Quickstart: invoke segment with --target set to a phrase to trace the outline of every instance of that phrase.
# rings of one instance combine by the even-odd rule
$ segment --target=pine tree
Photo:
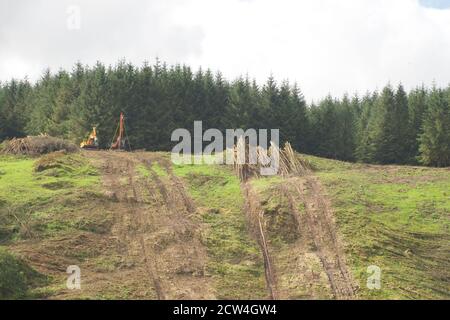
[[[427,102],[428,106],[423,120],[422,133],[419,138],[420,146],[419,148],[420,152],[420,162],[426,165],[441,167],[450,166],[450,97],[442,90],[435,87],[432,90]]]
[[[410,128],[410,136],[408,142],[410,145],[408,162],[412,164],[418,163],[416,158],[419,154],[419,142],[418,137],[423,133],[422,130],[423,119],[426,109],[427,91],[423,86],[410,92],[408,99],[409,114]]]
[[[0,142],[4,140],[6,137],[6,117],[5,119],[6,108],[4,104],[5,98],[5,88],[4,90],[3,85],[0,81]]]
[[[338,126],[336,125],[337,115],[336,101],[329,95],[327,98],[320,102],[318,106],[311,108],[311,121],[313,133],[313,138],[311,141],[312,152],[317,155],[329,158],[336,159],[338,158],[339,152],[338,146],[339,132]]]
[[[290,108],[291,112],[286,116],[290,118],[292,129],[293,134],[293,138],[290,142],[295,149],[300,152],[307,152],[310,138],[310,132],[311,128],[307,114],[307,107],[302,93],[297,84],[296,83],[292,89],[290,102],[292,105]]]
[[[343,160],[349,161],[353,161],[355,152],[356,145],[355,140],[355,114],[356,110],[353,110],[353,106],[350,101],[347,95],[345,95],[342,101],[337,104],[337,116],[338,116],[336,125],[338,133],[337,142],[337,158]]]
[[[368,92],[362,100],[360,110],[360,115],[356,122],[356,143],[355,156],[357,161],[369,163],[374,161],[375,145],[374,141],[376,117],[375,116],[376,107],[376,103],[378,99],[378,93],[376,92],[371,95]]]
[[[292,86],[286,81],[278,85],[272,75],[262,87],[246,76],[229,83],[220,73],[199,70],[195,72],[188,67],[179,65],[170,66],[157,60],[152,66],[145,62],[141,69],[121,60],[115,66],[106,67],[99,63],[92,67],[76,64],[70,73],[63,71],[52,74],[48,69],[36,83],[14,80],[0,85],[0,140],[32,134],[46,133],[67,138],[77,142],[84,138],[93,126],[97,125],[102,148],[108,147],[116,128],[120,112],[125,112],[128,131],[133,148],[153,150],[170,150],[172,145],[170,139],[171,132],[177,128],[192,129],[194,120],[203,120],[205,128],[280,129],[281,141],[289,141],[299,151],[342,160],[383,163],[413,163],[420,151],[421,164],[443,166],[448,165],[450,87],[446,90],[433,89],[431,96],[424,87],[415,89],[407,96],[401,84],[395,92],[389,85],[380,93],[367,94],[361,101],[356,97],[351,100],[346,96],[339,100],[330,96],[308,107],[300,90],[296,85]]]
[[[0,128],[1,139],[25,136],[26,134],[25,126],[29,120],[28,116],[29,114],[28,104],[31,94],[31,86],[27,80],[21,81],[13,80],[6,84],[2,91],[3,91],[0,103],[0,113],[2,114],[0,117],[1,122],[0,124]]]
[[[385,87],[379,100],[378,111],[378,117],[375,130],[375,149],[374,160],[379,163],[386,164],[394,163],[401,164],[407,163],[408,157],[408,131],[409,123],[407,97],[402,85],[399,85],[397,92],[395,94],[390,86]]]
[[[280,102],[279,95],[279,89],[275,80],[273,76],[271,75],[262,89],[261,96],[261,103],[259,112],[260,112],[262,116],[258,128],[275,129],[279,129],[279,124],[278,120],[280,112],[277,108]]]

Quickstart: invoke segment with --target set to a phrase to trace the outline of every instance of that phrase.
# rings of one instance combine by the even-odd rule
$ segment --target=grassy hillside
[[[211,258],[209,268],[215,279],[219,298],[228,299],[232,298],[245,299],[260,299],[265,297],[266,293],[264,279],[264,267],[257,244],[249,235],[246,225],[246,218],[243,212],[244,201],[239,180],[231,169],[224,166],[194,165],[187,165],[183,166],[176,166],[174,170],[175,174],[183,178],[188,186],[188,190],[198,206],[201,219],[205,226],[204,231],[205,243]]]
[[[119,239],[123,233],[141,239],[150,254],[164,244],[162,255],[176,252],[178,244],[169,239],[171,225],[159,225],[152,220],[166,211],[158,212],[158,206],[166,205],[170,210],[171,193],[181,204],[180,183],[185,187],[194,207],[188,218],[197,228],[193,234],[182,230],[185,241],[198,236],[207,253],[202,279],[210,285],[211,295],[217,298],[258,299],[268,298],[264,260],[246,211],[245,188],[227,166],[172,166],[165,154],[151,153],[123,154],[107,153],[114,161],[114,167],[99,154],[94,158],[91,153],[71,154],[55,153],[38,158],[0,156],[0,266],[6,272],[0,273],[0,298],[99,298],[104,299],[127,298],[156,298],[155,288],[147,286],[142,280],[146,277],[138,247],[124,248],[132,239]],[[450,169],[440,169],[352,164],[306,156],[314,169],[313,174],[320,181],[331,204],[338,231],[342,237],[347,264],[357,285],[356,298],[381,299],[450,298]],[[315,254],[315,243],[302,243],[302,235],[295,235],[297,223],[292,211],[303,217],[306,208],[289,197],[289,185],[294,187],[298,180],[273,177],[253,180],[250,185],[264,214],[264,228],[276,271],[280,296],[295,299],[333,297],[325,273],[320,271],[320,261]],[[83,284],[81,291],[70,291],[65,288],[66,268],[70,265],[81,265]],[[173,274],[166,270],[158,277],[163,286],[174,283],[172,277],[199,277],[199,271],[188,265]],[[366,287],[367,269],[371,264],[381,268],[381,290],[370,290]],[[140,229],[133,215],[125,215],[125,211],[142,207],[142,218],[152,222]],[[114,183],[127,193],[122,196],[107,192],[106,174],[115,179]],[[303,258],[301,266],[295,258],[300,251]],[[140,200],[139,195],[145,191],[146,199]],[[305,276],[302,272],[310,272],[312,276]]]
[[[360,285],[360,297],[365,298],[398,299],[449,299],[450,292],[450,170],[415,167],[381,166],[357,165],[311,157],[307,157],[316,169],[316,174],[325,186],[332,201],[339,228],[344,237],[346,244],[347,258]],[[367,290],[366,283],[368,275],[367,267],[371,265],[375,265],[381,268],[381,290]]]
[[[91,245],[92,235],[101,235],[108,231],[111,226],[110,213],[104,210],[102,195],[100,191],[98,172],[89,164],[89,160],[78,154],[55,153],[38,158],[1,156],[0,161],[0,250],[7,256],[11,254],[22,259],[17,260],[23,270],[37,270],[47,278],[47,282],[40,282],[38,286],[28,281],[13,287],[19,292],[10,292],[9,297],[46,297],[60,291],[65,285],[66,269],[69,265],[78,264],[90,257],[100,258],[104,254]]]

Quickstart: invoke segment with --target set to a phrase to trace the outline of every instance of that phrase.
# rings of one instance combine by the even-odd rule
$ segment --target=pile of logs
[[[277,175],[285,176],[296,175],[305,175],[310,168],[309,163],[293,150],[291,145],[288,141],[282,149],[271,142],[271,146],[267,150],[259,146],[255,147],[253,154],[251,154],[249,145],[245,143],[243,139],[239,139],[233,150],[234,154],[234,168],[241,181],[245,181],[252,177],[257,177],[261,176],[261,169],[270,166],[276,158],[278,158]],[[254,161],[250,161],[252,157]]]

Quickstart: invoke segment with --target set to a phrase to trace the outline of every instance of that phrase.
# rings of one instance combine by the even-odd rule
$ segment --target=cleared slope
[[[334,210],[337,223],[346,243],[346,253],[354,275],[359,284],[358,294],[361,298],[396,299],[449,299],[450,292],[450,170],[418,167],[398,166],[378,166],[351,164],[312,157],[307,157],[315,168],[315,173],[325,187]],[[371,275],[366,268],[373,265],[381,268],[381,290],[371,290],[367,289],[367,279]]]
[[[356,165],[307,156],[315,169],[311,177],[265,178],[251,180],[245,187],[228,166],[173,166],[166,153],[131,153],[88,152],[77,155],[59,155],[36,159],[5,157],[0,158],[0,247],[20,257],[48,280],[29,287],[28,296],[56,299],[79,298],[124,299],[205,298],[248,299],[281,298],[287,299],[350,298],[449,298],[450,242],[450,171],[445,169]],[[82,290],[72,291],[65,289],[68,265],[79,265],[82,271]],[[369,290],[366,286],[369,265],[378,265],[382,269],[381,290]],[[43,165],[42,171],[35,171],[36,161]]]

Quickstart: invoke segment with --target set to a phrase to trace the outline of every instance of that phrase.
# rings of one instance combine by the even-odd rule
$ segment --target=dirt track
[[[350,299],[354,297],[354,288],[353,281],[346,265],[342,244],[337,232],[334,217],[328,200],[325,196],[322,188],[317,178],[309,174],[303,179],[293,184],[293,189],[297,192],[296,196],[303,201],[305,207],[306,217],[305,221],[308,234],[312,239],[317,249],[317,253],[321,261],[323,268],[327,275],[335,299]]]
[[[247,218],[250,225],[250,229],[260,246],[264,261],[265,277],[269,298],[273,300],[278,298],[277,281],[275,277],[275,273],[273,267],[274,262],[272,261],[272,257],[269,251],[269,246],[266,239],[263,223],[263,216],[264,212],[261,207],[258,199],[249,182],[242,183],[243,192],[246,199],[246,206]]]
[[[281,197],[287,197],[289,204],[289,209],[295,220],[298,239],[289,246],[287,257],[280,254],[270,243],[270,237],[267,233],[266,226],[268,222],[264,219],[264,212],[260,204],[261,200],[251,186],[250,182],[243,183],[243,188],[246,199],[247,213],[251,229],[260,246],[265,263],[266,284],[271,299],[291,299],[295,294],[292,288],[302,287],[304,298],[310,299],[326,297],[327,287],[333,299],[355,299],[355,291],[353,280],[346,265],[342,243],[337,232],[332,210],[329,203],[317,178],[309,172],[303,177],[291,177],[284,180],[278,191]],[[298,210],[301,204],[304,208],[304,214]],[[321,280],[321,274],[326,274],[326,281]],[[288,283],[282,283],[281,278],[289,279]],[[292,284],[292,279],[295,279],[296,284]]]
[[[115,220],[112,232],[117,242],[117,249],[133,267],[127,277],[133,277],[153,290],[146,298],[169,299],[215,299],[213,279],[206,274],[206,266],[208,259],[206,249],[199,240],[199,221],[195,219],[195,205],[186,192],[182,181],[172,174],[171,165],[168,159],[156,153],[124,153],[96,152],[89,155],[101,170],[106,194],[115,202]],[[242,188],[246,201],[246,210],[250,230],[260,246],[264,262],[266,283],[269,299],[288,299],[296,297],[284,282],[286,277],[303,285],[305,298],[323,298],[329,290],[330,298],[341,299],[354,299],[354,289],[353,282],[346,266],[342,245],[337,233],[332,211],[328,201],[317,178],[310,173],[303,177],[291,177],[285,179],[279,192],[288,199],[291,213],[296,220],[298,239],[291,247],[287,256],[289,271],[281,263],[282,256],[272,248],[266,232],[266,222],[260,200],[249,182],[242,183]],[[156,162],[165,169],[166,175],[161,177],[151,166]],[[145,167],[149,174],[146,178],[136,172],[139,165]],[[300,204],[304,205],[304,213],[298,210]]]
[[[115,221],[112,231],[118,242],[121,254],[125,255],[130,265],[134,265],[135,273],[129,275],[147,283],[155,291],[157,299],[210,299],[215,297],[211,283],[211,278],[205,275],[207,259],[206,251],[198,239],[196,224],[190,218],[194,208],[180,181],[169,172],[167,177],[161,178],[151,168],[153,162],[165,163],[165,159],[156,155],[133,153],[122,153],[96,152],[91,154],[93,159],[101,169],[103,176],[103,181],[106,192],[112,201],[118,202],[115,214]],[[145,166],[150,173],[150,178],[144,178],[137,174],[136,169],[139,164]],[[141,273],[144,268],[145,274]]]

